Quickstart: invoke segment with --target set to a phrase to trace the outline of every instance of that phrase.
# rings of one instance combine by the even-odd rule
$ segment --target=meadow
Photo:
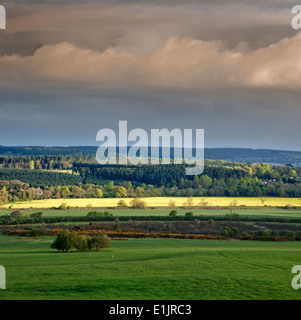
[[[57,199],[35,200],[7,204],[1,207],[4,208],[23,209],[34,208],[49,208],[58,207],[63,203],[71,207],[77,207],[82,208],[91,207],[89,208],[98,207],[116,207],[120,200],[125,201],[129,206],[132,199],[130,198],[80,198],[78,199]],[[263,198],[255,197],[193,197],[193,205],[195,206],[202,202],[206,202],[208,206],[217,206],[226,207],[230,205],[231,203],[236,202],[236,206],[259,207],[277,207],[275,206],[283,207],[289,204],[293,206],[301,207],[301,198],[287,198],[267,197]],[[182,206],[187,202],[187,198],[181,197],[149,197],[147,198],[141,198],[141,200],[145,201],[148,207],[169,207],[172,200],[175,206]]]
[[[43,209],[28,209],[22,210],[23,216],[28,216],[35,212],[43,212],[43,217],[68,217],[85,217],[90,211],[104,212],[106,211],[112,214],[116,217],[129,216],[133,217],[164,216],[168,216],[171,210],[176,210],[178,216],[184,216],[188,212],[192,212],[194,216],[195,216],[218,217],[224,216],[231,213],[230,209],[226,208],[215,209],[191,208],[186,209],[182,208],[177,208],[173,209],[169,208],[158,208],[152,209],[148,208],[142,209],[115,209],[117,208],[109,209],[98,209],[93,207],[89,209],[73,208],[69,210]],[[255,219],[260,218],[284,218],[288,219],[301,218],[301,209],[292,209],[288,210],[283,208],[271,208],[267,207],[255,208],[238,208],[234,208],[233,213],[238,213],[242,218],[246,217]],[[9,214],[14,209],[8,210],[0,210],[0,216]]]
[[[287,299],[301,299],[301,292],[291,288],[292,275],[291,270],[294,265],[301,264],[301,244],[297,242],[274,242],[191,240],[167,239],[131,239],[123,241],[113,241],[112,247],[98,253],[80,252],[59,253],[49,248],[54,237],[46,237],[30,240],[19,239],[15,236],[0,235],[0,264],[6,267],[7,277],[7,290],[0,290],[0,299],[41,299],[45,300],[56,299],[88,299],[113,300],[118,299],[131,300],[188,299],[195,300],[218,299],[260,300]]]

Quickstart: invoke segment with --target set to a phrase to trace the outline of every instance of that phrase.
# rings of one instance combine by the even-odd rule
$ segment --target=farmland
[[[33,208],[48,208],[59,207],[63,202],[68,206],[82,208],[90,207],[101,208],[116,207],[119,201],[121,200],[125,201],[127,205],[130,205],[131,198],[82,198],[80,199],[58,199],[36,200],[19,202],[3,205],[2,208],[24,209]],[[201,202],[206,202],[207,206],[211,206],[218,207],[216,206],[226,207],[234,201],[237,201],[236,206],[259,207],[277,207],[275,206],[283,207],[289,204],[293,206],[301,207],[301,198],[264,198],[264,199],[257,197],[193,197],[193,205],[195,206]],[[141,199],[146,202],[148,207],[169,207],[171,200],[175,206],[183,206],[183,204],[187,203],[187,198],[181,197],[150,197]]]
[[[221,161],[206,161],[206,171],[199,177],[185,177],[183,165],[160,166],[100,166],[90,161],[92,157],[83,155],[41,156],[20,155],[0,157],[0,265],[5,266],[7,274],[7,290],[0,290],[0,300],[11,299],[47,299],[64,300],[75,299],[118,300],[185,299],[190,300],[227,299],[300,299],[300,294],[291,288],[292,266],[300,264],[301,236],[301,169],[290,165],[276,166],[261,164],[232,163]],[[56,235],[72,233],[73,245],[70,253],[59,253],[60,247],[50,248]],[[88,245],[104,234],[112,238],[112,245],[97,253],[96,248]]]
[[[93,208],[72,208],[69,210],[64,210],[37,208],[28,208],[24,210],[21,210],[23,216],[28,216],[36,212],[43,212],[43,217],[85,217],[90,212],[96,211],[99,212],[108,212],[115,217],[123,217],[127,216],[131,217],[168,216],[172,209],[168,208],[158,208],[152,209],[148,208],[144,209],[132,209],[128,208],[124,209],[119,209],[113,208],[107,209],[100,209],[91,207]],[[246,217],[258,219],[261,218],[279,218],[292,219],[296,218],[301,219],[301,209],[295,209],[289,210],[282,208],[236,208],[232,211],[239,214],[242,218]],[[177,216],[182,216],[184,217],[187,212],[192,212],[194,217],[202,216],[210,218],[211,217],[222,217],[230,213],[230,209],[226,208],[214,209],[192,208],[187,209],[181,208],[176,208]],[[7,209],[0,209],[0,216],[9,215],[14,209],[9,210]]]
[[[292,276],[291,267],[300,263],[301,255],[301,247],[299,242],[276,242],[228,241],[161,239],[130,239],[126,241],[113,241],[112,247],[100,253],[94,252],[89,259],[89,253],[72,252],[68,254],[58,253],[50,249],[50,245],[54,238],[48,237],[32,240],[23,240],[13,236],[0,236],[0,263],[6,266],[7,274],[7,289],[0,291],[0,299],[123,299],[127,300],[136,299],[193,299],[197,300],[218,299],[300,299],[300,292],[292,289],[291,284]]]

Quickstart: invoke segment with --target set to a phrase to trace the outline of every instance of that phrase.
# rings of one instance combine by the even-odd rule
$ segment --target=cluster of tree
[[[25,147],[20,146],[14,147],[4,146],[0,146],[0,155],[7,156],[39,156],[43,155],[52,156],[56,155],[61,156],[93,156],[95,159],[95,154],[98,147],[85,146],[81,146],[59,147],[55,147],[33,146],[23,146]]]
[[[103,166],[92,164],[74,164],[73,174],[40,170],[20,169],[0,169],[0,205],[6,204],[10,202],[34,200],[39,199],[79,198],[108,198],[112,197],[121,198],[129,197],[133,198],[166,196],[173,197],[191,197],[222,196],[237,197],[241,196],[248,197],[301,197],[301,168],[288,166],[274,166],[266,164],[247,164],[231,163],[223,161],[206,161],[205,170],[202,175],[193,177],[185,176],[184,165],[128,166],[111,165]],[[99,183],[88,183],[90,178]],[[125,202],[121,202],[119,207],[126,206]],[[205,203],[201,206],[211,205]]]
[[[92,236],[80,235],[75,232],[71,232],[68,230],[64,230],[59,233],[54,241],[51,245],[51,248],[59,250],[61,252],[68,252],[72,249],[77,249],[77,251],[82,252],[89,250],[96,249],[97,252],[100,252],[103,248],[107,248],[111,246],[111,239],[104,234],[100,234],[96,236]]]
[[[24,170],[16,169],[9,169],[5,168],[0,170],[0,181],[7,180],[18,180],[28,184],[32,187],[60,186],[76,185],[83,182],[83,178],[78,175],[68,173],[64,172],[59,172],[39,170],[22,169]]]
[[[239,228],[235,227],[231,228],[227,227],[225,227],[221,230],[220,235],[226,237],[236,237],[239,235],[244,236],[249,235],[254,236],[254,235],[262,237],[271,237],[269,236],[276,237],[283,237],[294,238],[297,236],[295,232],[291,230],[287,230],[287,229],[282,231],[276,230],[260,230],[257,232],[250,232],[248,233],[244,231],[240,232]],[[299,238],[301,234],[299,231],[298,236]]]
[[[40,155],[35,155],[31,156],[0,156],[0,168],[21,169],[29,169],[34,170],[32,169],[57,170],[64,170],[71,169],[73,162],[78,161],[80,162],[93,161],[93,158],[86,156],[82,156],[76,155],[72,156],[56,155],[52,156]]]

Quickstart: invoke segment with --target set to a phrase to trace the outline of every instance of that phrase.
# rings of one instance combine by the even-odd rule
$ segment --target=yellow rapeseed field
[[[148,207],[153,207],[182,206],[230,206],[228,205],[237,206],[284,206],[288,205],[297,206],[301,206],[301,198],[271,198],[267,197],[263,198],[223,197],[195,197],[191,198],[177,197],[151,197],[147,198],[141,198],[141,200],[145,201]],[[56,199],[38,200],[14,203],[11,208],[17,209],[38,208],[47,208],[58,207],[65,202],[66,206],[84,208],[89,207],[116,207],[118,202],[122,199],[118,198],[101,198],[97,199],[91,198],[84,198],[82,199]],[[130,206],[131,198],[121,198]],[[2,208],[9,208],[11,204],[3,205]]]

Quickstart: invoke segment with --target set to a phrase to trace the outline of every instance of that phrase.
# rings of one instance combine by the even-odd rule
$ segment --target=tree
[[[117,207],[122,208],[128,207],[127,203],[123,200],[120,200],[119,202],[118,200]]]
[[[133,207],[131,208],[140,209],[146,208],[147,205],[146,202],[138,198],[134,198],[130,203],[130,205]]]
[[[124,187],[120,186],[119,188],[118,186],[116,193],[115,192],[115,197],[118,198],[127,197],[127,191]]]
[[[177,215],[177,211],[176,210],[172,210],[169,214],[169,216],[174,217]]]
[[[207,187],[211,186],[212,182],[212,178],[211,178],[207,175],[202,175],[199,180],[200,184],[205,188],[209,188]]]
[[[88,240],[86,236],[82,235],[76,235],[76,238],[75,236],[73,246],[80,252],[84,252],[88,247]]]
[[[207,201],[205,201],[204,197],[198,204],[198,206],[204,207],[208,205],[210,203]]]
[[[57,237],[51,245],[52,250],[53,249],[56,249],[63,252],[69,252],[72,247],[73,249],[77,234],[74,232],[70,233],[69,230],[63,230],[65,231],[61,231],[57,236]]]
[[[97,235],[91,239],[92,245],[98,251],[96,252],[100,252],[103,248],[107,248],[111,246],[111,239],[105,235]]]
[[[97,188],[95,190],[95,197],[98,198],[102,198],[103,197],[103,193],[101,189]]]
[[[172,208],[176,207],[176,205],[175,201],[169,201],[168,206]]]
[[[33,160],[32,159],[29,163],[29,168],[30,170],[34,170],[35,165]]]

